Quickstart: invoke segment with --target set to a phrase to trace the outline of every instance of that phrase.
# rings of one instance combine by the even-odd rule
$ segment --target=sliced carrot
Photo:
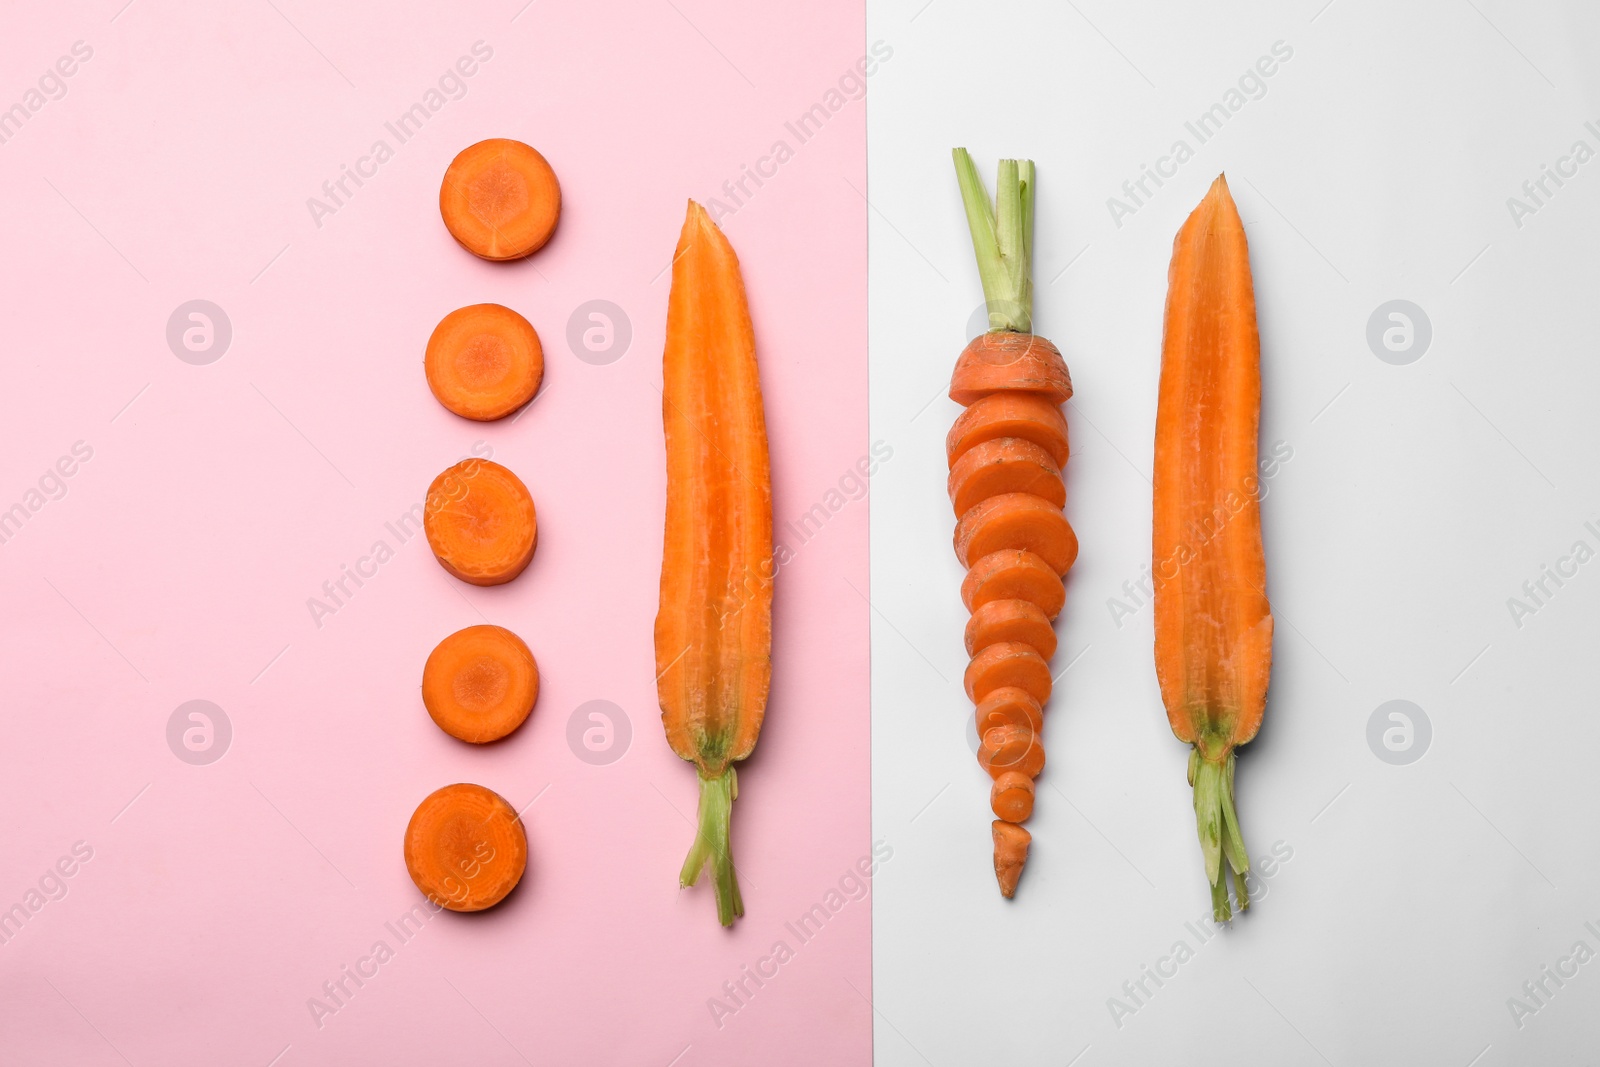
[[[949,394],[951,399],[965,406],[993,393],[1008,391],[1036,394],[1058,405],[1071,397],[1073,392],[1069,374],[1061,353],[1053,343],[1042,337],[1028,332],[992,331],[980,335],[968,344],[956,363]]]
[[[991,807],[996,817],[1006,822],[1019,823],[1026,821],[1031,815],[1034,806],[1035,788],[1033,779],[1020,771],[1006,771],[994,780],[991,790]]]
[[[1036,733],[1041,732],[1043,727],[1043,712],[1041,704],[1024,689],[1013,686],[1004,686],[991,691],[975,708],[975,726],[979,737],[994,727],[1007,725],[1024,727]]]
[[[426,347],[424,365],[429,388],[441,405],[458,416],[479,421],[492,421],[510,414],[531,400],[539,389],[545,365],[539,336],[524,317],[501,304],[485,303],[460,308],[446,315],[434,329]]]
[[[1060,614],[1065,600],[1065,590],[1061,578],[1044,559],[1029,550],[1003,549],[981,557],[971,565],[960,589],[963,602],[969,611],[975,611],[991,601],[1002,599],[1022,599],[1037,605],[1051,621]]]
[[[965,513],[958,522],[954,537],[956,553],[959,560],[966,566],[990,553],[1003,549],[1021,549],[1031,551],[1043,559],[1059,574],[1065,574],[1078,555],[1078,541],[1070,525],[1060,510],[1041,498],[1025,493],[1010,493],[985,499]]]
[[[1031,441],[1046,449],[1059,468],[1067,462],[1069,451],[1067,423],[1059,408],[1042,395],[1002,391],[982,398],[968,407],[957,419],[947,435],[947,461],[951,467],[969,450],[982,442],[1002,437],[1016,437]]]
[[[449,735],[470,743],[485,743],[503,738],[518,728],[531,712],[539,692],[539,673],[534,658],[526,645],[515,633],[500,626],[474,625],[450,634],[435,647],[425,663],[422,682],[422,699],[433,721]]]
[[[536,513],[531,495],[518,477],[502,465],[473,457],[444,470],[429,487],[425,504],[424,527],[431,549],[445,569],[460,579],[476,585],[490,586],[509,582],[524,570],[534,554],[537,537]]]
[[[484,910],[503,900],[520,881],[526,868],[528,851],[525,829],[515,810],[504,798],[483,786],[465,783],[445,786],[426,797],[412,815],[405,834],[404,855],[407,868],[417,887],[432,901],[451,911],[468,912]]]
[[[994,846],[994,870],[1003,896],[1009,899],[1014,896],[1026,860],[1032,836],[1023,826],[997,819],[991,826]]]
[[[700,793],[698,833],[680,872],[680,886],[692,886],[709,866],[721,924],[728,927],[744,910],[730,849],[730,818],[738,781],[735,763],[753,752],[764,717],[771,676],[771,617],[774,580],[770,464],[755,340],[739,261],[730,243],[701,205],[690,200],[672,265],[663,362],[663,420],[666,442],[666,508],[659,606],[654,632],[658,698],[668,742],[676,755],[696,765]]]
[[[978,762],[994,779],[1009,771],[1019,772],[1029,777],[1036,777],[1045,765],[1045,754],[1037,733],[1025,727],[1012,725],[989,728],[980,738]]]
[[[963,454],[951,469],[947,481],[947,491],[957,518],[988,497],[1015,492],[1029,493],[1048,501],[1058,509],[1065,505],[1065,491],[1061,471],[1049,453],[1043,447],[1025,439],[1007,437],[982,442]]]
[[[458,154],[447,169],[440,190],[440,212],[451,235],[468,251],[488,260],[513,260],[532,254],[549,240],[559,220],[561,201],[559,183],[547,160],[533,148],[516,140],[496,138],[475,143]]]
[[[1046,660],[1053,656],[1057,646],[1057,636],[1048,618],[1040,608],[1024,599],[991,600],[973,613],[966,627],[965,642],[969,657],[991,645],[1002,642],[1016,642],[1030,645]]]
[[[1016,686],[1023,689],[1042,706],[1047,702],[1052,688],[1052,680],[1048,665],[1036,650],[1030,646],[1014,642],[1002,642],[983,649],[972,658],[964,675],[964,685],[968,696],[975,704],[980,703],[995,690],[1007,686]]]

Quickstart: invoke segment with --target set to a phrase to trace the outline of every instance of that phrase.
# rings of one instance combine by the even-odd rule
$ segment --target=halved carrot
[[[506,467],[488,460],[471,457],[445,470],[430,484],[425,503],[424,526],[429,544],[442,566],[453,575],[472,584],[487,586],[507,583],[523,571],[533,556],[538,535],[534,503],[525,485]]]
[[[996,779],[1007,772],[1015,771],[1032,778],[1041,773],[1045,763],[1045,754],[1037,733],[1022,726],[1007,725],[989,729],[980,738],[978,761],[985,771]]]
[[[1073,392],[1069,374],[1061,353],[1051,341],[1032,333],[1004,330],[987,332],[973,339],[959,357],[953,373],[949,397],[964,407],[985,396],[1002,391],[1037,394],[1058,405],[1070,398]]]
[[[445,173],[440,192],[440,208],[444,223],[453,237],[467,250],[487,260],[512,260],[526,256],[546,244],[557,224],[561,205],[560,186],[550,165],[540,153],[520,141],[496,137],[471,145],[456,156]]]
[[[415,884],[430,900],[451,911],[468,912],[483,910],[503,900],[520,881],[526,868],[528,851],[525,830],[515,810],[504,798],[483,786],[463,783],[446,786],[430,794],[419,805],[409,821],[404,840],[405,864]]]
[[[424,365],[429,388],[441,405],[458,416],[479,421],[494,421],[517,410],[533,398],[540,386],[545,365],[539,335],[522,315],[499,304],[485,303],[460,308],[446,315],[434,329],[426,347]]]
[[[1017,824],[996,820],[992,824],[994,863],[995,874],[1003,896],[1009,899],[1014,896],[1027,856],[1031,837],[1029,831]]]
[[[1194,810],[1217,922],[1231,917],[1226,873],[1231,870],[1240,910],[1248,908],[1247,874],[1250,864],[1239,826],[1234,794],[1235,748],[1253,739],[1261,725],[1270,675],[1274,621],[1265,589],[1266,575],[1256,480],[1261,393],[1260,346],[1246,232],[1225,180],[1220,175],[1178,232],[1174,242],[1165,315],[1153,473],[1154,560],[1183,559],[1175,575],[1158,575],[1154,600],[1155,669],[1172,730],[1180,740],[1191,744],[1188,779],[1194,790]],[[1194,531],[1211,529],[1216,511],[1229,496],[1241,503],[1233,517],[1208,537]]]
[[[966,627],[965,644],[970,657],[990,645],[1002,642],[1016,642],[1030,645],[1047,661],[1057,649],[1057,638],[1049,619],[1037,605],[1021,599],[1006,599],[987,602],[973,613]]]
[[[981,557],[971,565],[960,589],[963,602],[969,611],[975,611],[985,604],[998,599],[1023,599],[1037,605],[1051,621],[1058,616],[1064,604],[1065,592],[1061,578],[1044,559],[1029,550],[1003,549]]]
[[[1031,815],[1034,806],[1035,788],[1033,779],[1021,771],[1006,771],[994,780],[991,790],[991,808],[997,818],[1006,822],[1019,823],[1026,821]]]
[[[720,923],[729,927],[744,911],[730,846],[731,809],[739,788],[735,763],[751,755],[763,723],[771,675],[774,570],[770,459],[754,334],[739,260],[727,239],[701,205],[690,200],[672,265],[663,360],[662,412],[666,444],[666,505],[659,606],[654,632],[658,698],[668,742],[678,756],[695,764],[700,792],[698,833],[680,871],[680,886],[692,886],[710,869]]]
[[[1059,509],[1065,505],[1065,491],[1061,471],[1047,450],[1030,440],[1006,437],[982,442],[963,454],[951,469],[947,481],[947,491],[957,518],[984,499],[998,495],[1017,492],[1030,493],[1048,501]]]
[[[512,631],[499,626],[483,624],[467,627],[444,638],[431,652],[425,664],[422,682],[422,700],[433,721],[449,735],[474,744],[499,740],[517,729],[531,712],[539,693],[539,671],[528,646]]]
[[[975,708],[975,728],[980,739],[989,729],[1008,725],[1024,727],[1037,734],[1043,730],[1043,709],[1039,702],[1024,689],[1014,686],[1004,686],[991,691]]]
[[[1002,437],[1017,437],[1031,441],[1046,449],[1059,468],[1065,465],[1070,451],[1066,421],[1059,408],[1042,395],[1013,392],[1002,392],[986,396],[974,402],[958,417],[947,435],[947,461],[951,467],[969,450],[984,441]]]
[[[1065,516],[1046,500],[1026,493],[1009,493],[989,498],[976,505],[963,515],[957,525],[954,538],[957,558],[966,566],[992,552],[1004,549],[1021,549],[1034,552],[1061,575],[1069,569],[1079,553],[1077,538]]]
[[[964,674],[964,687],[972,703],[980,703],[995,690],[1007,686],[1016,686],[1023,689],[1042,706],[1048,701],[1053,683],[1048,664],[1032,646],[1014,642],[1002,642],[983,649],[972,658]]]

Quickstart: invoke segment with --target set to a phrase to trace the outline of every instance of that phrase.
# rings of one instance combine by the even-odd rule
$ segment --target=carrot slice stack
[[[1249,866],[1234,804],[1235,749],[1255,737],[1262,719],[1270,671],[1273,622],[1266,593],[1257,478],[1258,429],[1261,387],[1259,342],[1246,234],[1224,178],[1220,176],[1177,234],[1169,275],[1155,445],[1154,480],[1155,661],[1161,692],[1174,735],[1193,746],[1189,766],[1197,824],[1217,921],[1231,917],[1226,870],[1231,869],[1240,911],[1250,905],[1244,876]]]
[[[712,870],[719,920],[725,927],[744,912],[729,844],[731,807],[738,790],[734,764],[751,754],[762,724],[770,681],[773,565],[770,468],[753,332],[738,261],[731,246],[700,205],[691,201],[673,261],[663,368],[663,410],[667,463],[666,517],[659,607],[654,634],[658,693],[665,731],[674,753],[696,765],[700,787],[699,830],[680,873],[680,886],[693,886],[708,863]]]
[[[1054,688],[1049,663],[1058,643],[1051,622],[1062,609],[1065,594],[1062,578],[1078,556],[1077,538],[1061,510],[1066,500],[1061,470],[1069,455],[1067,425],[1059,407],[1073,394],[1067,367],[1056,345],[1032,332],[1031,248],[1035,179],[1032,161],[1001,160],[996,201],[991,202],[968,152],[955,149],[955,165],[984,290],[991,328],[964,349],[953,372],[949,396],[966,408],[947,434],[948,492],[957,520],[953,541],[957,557],[968,570],[961,597],[972,614],[964,634],[970,661],[963,680],[967,694],[976,706],[979,764],[990,774],[994,871],[1003,896],[1014,896],[1032,838],[1021,825],[1034,811],[1034,779],[1044,767],[1043,708]]]

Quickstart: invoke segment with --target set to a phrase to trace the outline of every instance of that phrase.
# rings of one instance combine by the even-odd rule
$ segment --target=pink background
[[[30,6],[0,39],[1,107],[82,39],[94,54],[0,151],[0,305],[6,321],[5,389],[0,390],[0,509],[11,506],[80,439],[94,454],[0,551],[5,627],[0,909],[20,900],[80,840],[94,855],[0,952],[0,1058],[9,1063],[137,1064],[564,1063],[862,1063],[870,1060],[870,899],[847,902],[809,944],[785,930],[869,853],[867,613],[866,501],[848,500],[780,573],[774,688],[760,747],[745,767],[733,825],[748,916],[730,933],[718,928],[709,890],[678,891],[675,872],[693,836],[694,772],[670,753],[659,728],[650,655],[664,497],[658,384],[668,265],[688,195],[706,200],[784,137],[796,153],[724,226],[745,264],[766,390],[778,527],[812,508],[866,452],[864,103],[851,99],[803,146],[783,126],[823,97],[864,52],[861,0],[810,4],[798,19],[733,2],[377,4],[244,3],[223,11],[165,0]],[[424,794],[453,781],[482,782],[528,812],[530,873],[505,905],[477,917],[443,914],[403,946],[384,927],[420,900],[401,863],[401,830]],[[540,548],[529,570],[510,586],[481,591],[448,578],[419,538],[401,546],[383,526],[419,501],[431,477],[479,443],[526,480],[540,509]],[[564,214],[552,244],[522,264],[485,265],[455,247],[437,218],[437,183],[455,151],[489,135],[522,138],[546,153],[564,183]],[[433,402],[419,368],[423,341],[442,314],[484,300],[526,313],[546,344],[546,391],[516,423],[468,424]],[[539,658],[544,686],[532,719],[504,744],[473,750],[435,729],[416,696],[424,656],[448,632],[486,619],[515,629]],[[163,336],[172,309],[196,297],[220,304],[233,324],[232,347],[208,367],[179,362]],[[232,745],[218,763],[191,767],[167,749],[167,717],[192,698],[216,702],[232,720]],[[592,699],[613,700],[632,720],[632,746],[618,763],[592,767],[568,750],[567,717]],[[632,347],[609,366],[579,362],[564,339],[573,308],[600,297],[631,317]],[[383,130],[479,39],[494,55],[404,146]],[[304,202],[382,136],[396,154],[318,229]],[[305,602],[381,538],[396,554],[319,630]],[[318,1029],[306,1002],[382,938],[396,954]],[[714,1025],[706,1001],[783,939],[795,953],[738,1013]]]

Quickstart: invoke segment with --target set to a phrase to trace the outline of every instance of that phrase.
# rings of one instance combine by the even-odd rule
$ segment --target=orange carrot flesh
[[[1007,821],[997,820],[992,823],[992,832],[994,851],[994,870],[1003,896],[1009,899],[1014,897],[1027,856],[1032,835],[1023,827]]]
[[[981,735],[978,756],[979,765],[995,779],[1008,772],[1017,772],[1032,778],[1041,773],[1045,763],[1045,754],[1037,732],[1018,725],[1006,725],[991,728]]]
[[[1256,736],[1263,714],[1270,668],[1273,622],[1267,598],[1258,496],[1257,451],[1260,399],[1260,352],[1247,243],[1243,225],[1223,177],[1219,177],[1175,237],[1166,307],[1154,467],[1155,653],[1158,681],[1174,735],[1194,746],[1189,765],[1198,827],[1217,919],[1231,915],[1224,866],[1231,868],[1241,911],[1249,906],[1243,876],[1249,865],[1233,804],[1234,748]]]
[[[422,698],[430,717],[443,731],[463,741],[480,744],[501,739],[517,729],[527,718],[539,696],[539,674],[534,658],[525,643],[510,630],[486,623],[461,629],[442,640],[429,655],[423,671]]]
[[[1002,437],[1022,438],[1044,447],[1059,468],[1065,465],[1070,452],[1067,425],[1059,408],[1043,396],[1026,393],[1001,392],[986,396],[974,402],[955,421],[946,438],[947,460],[951,467],[969,450],[982,442]]]
[[[998,391],[1038,394],[1057,406],[1072,397],[1072,386],[1066,365],[1057,347],[1045,338],[1029,333],[1002,331],[981,334],[970,343],[958,359],[949,393],[951,399],[965,406]]]
[[[1064,605],[1065,589],[1059,574],[1042,558],[1029,550],[1003,549],[984,556],[971,563],[961,588],[963,602],[969,611],[976,611],[989,602],[1001,599],[1022,599],[1037,605],[1048,619],[1055,620]]]
[[[995,690],[1002,687],[1015,686],[1024,690],[1042,706],[1048,701],[1052,686],[1052,680],[1048,665],[1036,650],[1030,646],[1014,642],[1003,642],[983,648],[972,658],[964,675],[964,686],[970,701],[979,704]]]
[[[537,334],[525,318],[509,308],[493,303],[472,305],[452,311],[437,325],[426,346],[424,364],[428,386],[441,405],[458,416],[479,421],[493,421],[510,414],[529,402],[538,391],[544,371],[542,347]]]
[[[975,724],[977,733],[980,738],[989,730],[998,726],[1016,726],[1025,728],[1037,734],[1043,730],[1043,713],[1041,704],[1024,689],[1013,686],[1004,686],[993,690],[975,706]]]
[[[960,518],[954,536],[956,555],[966,566],[986,555],[1004,549],[1018,549],[1034,552],[1060,575],[1069,570],[1078,555],[1078,543],[1074,532],[1061,511],[1046,500],[1026,493],[1008,493],[985,500],[975,505]]]
[[[447,169],[440,190],[440,213],[450,234],[467,250],[484,259],[500,261],[522,258],[542,247],[553,233],[560,215],[561,197],[557,178],[543,155],[522,142],[496,137],[473,144],[457,155]]]
[[[991,791],[991,808],[997,819],[1012,823],[1025,822],[1031,815],[1034,803],[1035,787],[1033,779],[1022,771],[1006,771],[994,779]]]
[[[667,503],[659,612],[655,624],[657,688],[667,738],[675,754],[697,766],[701,791],[699,832],[680,874],[680,885],[693,885],[708,864],[712,869],[720,923],[729,925],[744,912],[729,847],[729,821],[737,784],[734,763],[747,757],[755,746],[764,716],[771,674],[772,537],[770,465],[753,330],[738,260],[731,246],[700,205],[691,201],[673,261],[663,368],[663,412],[667,459]]]
[[[1035,443],[1019,438],[997,438],[979,444],[963,454],[951,469],[947,482],[947,491],[957,518],[987,498],[1008,493],[1029,493],[1047,501],[1059,510],[1065,503],[1065,490],[1060,469],[1047,451]]]
[[[537,522],[533,500],[525,485],[509,469],[491,461],[474,458],[460,462],[440,474],[430,485],[425,502],[424,527],[429,544],[441,565],[457,578],[475,585],[490,586],[511,581],[524,570],[534,554],[537,538]]]
[[[525,830],[514,809],[504,798],[482,786],[462,783],[444,787],[427,796],[412,814],[404,838],[404,855],[407,868],[415,884],[429,900],[451,911],[470,912],[487,909],[503,900],[520,881],[527,867],[528,850]]]
[[[966,628],[965,643],[969,657],[991,645],[1003,642],[1015,642],[1032,646],[1046,661],[1053,656],[1057,647],[1057,637],[1049,620],[1037,605],[1020,599],[990,601],[973,613]]]

